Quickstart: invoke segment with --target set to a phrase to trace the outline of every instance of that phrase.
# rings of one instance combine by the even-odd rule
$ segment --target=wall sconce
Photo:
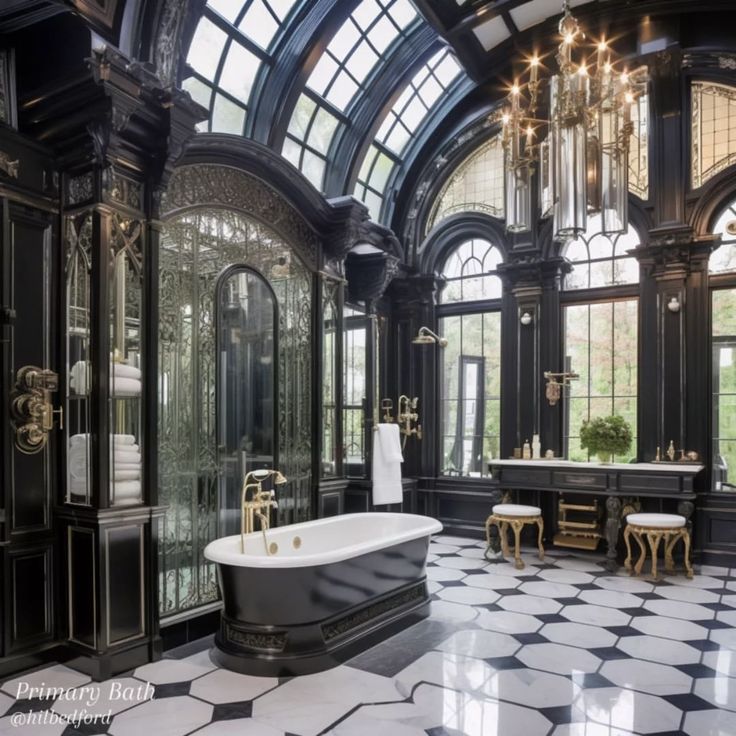
[[[672,296],[667,304],[668,310],[673,313],[677,313],[680,312],[681,306],[680,302],[677,296]]]
[[[532,315],[528,312],[524,312],[520,317],[520,323],[525,326],[527,326],[531,324],[533,320]]]

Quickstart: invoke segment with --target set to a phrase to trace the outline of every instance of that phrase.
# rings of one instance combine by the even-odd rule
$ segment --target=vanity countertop
[[[696,474],[705,468],[702,464],[695,462],[666,462],[618,463],[580,462],[559,459],[549,460],[545,459],[535,460],[513,459],[491,459],[488,464],[492,466],[519,466],[545,468],[578,469],[582,471],[589,470],[645,472],[656,473],[671,472],[681,474]]]

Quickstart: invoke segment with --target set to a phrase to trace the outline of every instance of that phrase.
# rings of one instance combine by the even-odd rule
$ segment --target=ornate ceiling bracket
[[[643,277],[652,277],[660,279],[681,278],[695,271],[707,270],[710,254],[720,243],[720,235],[696,235],[690,227],[676,227],[674,228],[657,228],[650,231],[649,243],[627,251],[630,255],[634,256],[639,262]]]
[[[572,264],[564,257],[556,257],[544,260],[537,256],[530,256],[522,258],[516,258],[507,263],[500,264],[497,268],[498,273],[506,287],[514,293],[524,293],[530,289],[551,288],[556,288],[563,276],[572,270]]]

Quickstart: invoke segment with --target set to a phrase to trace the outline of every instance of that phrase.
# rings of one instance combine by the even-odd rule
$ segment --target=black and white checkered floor
[[[604,571],[602,556],[583,556],[551,549],[545,563],[525,554],[526,569],[519,571],[506,561],[486,562],[480,542],[443,535],[432,542],[428,574],[433,600],[431,617],[335,669],[318,674],[284,680],[243,676],[213,666],[202,641],[202,651],[179,659],[167,658],[115,679],[132,692],[149,681],[153,691],[135,700],[101,698],[88,712],[113,712],[111,723],[76,727],[66,722],[23,725],[12,714],[46,708],[63,717],[80,708],[79,700],[16,700],[19,681],[49,687],[84,688],[89,679],[59,664],[3,683],[0,697],[0,734],[47,736],[90,734],[178,736],[268,736],[332,734],[336,736],[494,736],[624,736],[628,734],[689,734],[693,736],[736,736],[736,569],[702,567],[692,581],[674,575],[657,584]]]

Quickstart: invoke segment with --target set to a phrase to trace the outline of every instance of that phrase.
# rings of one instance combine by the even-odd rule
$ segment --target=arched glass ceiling
[[[243,134],[253,85],[262,63],[271,63],[272,56],[269,52],[296,0],[208,0],[190,46],[187,61],[195,73],[184,81],[183,86],[195,100],[210,111],[209,119],[198,126],[199,130]]]
[[[359,94],[366,91],[373,73],[390,54],[389,48],[405,39],[418,15],[408,0],[363,0],[336,33],[308,78],[304,92],[299,97],[288,128],[282,151],[283,155],[303,172],[318,190],[323,188],[329,148],[339,126],[350,121],[346,112]]]
[[[354,194],[368,206],[372,219],[378,222],[387,185],[396,166],[400,164],[407,146],[416,136],[430,110],[436,106],[447,89],[458,77],[462,70],[452,53],[444,48],[435,54],[412,78],[384,119],[371,146],[368,150],[361,166]]]

